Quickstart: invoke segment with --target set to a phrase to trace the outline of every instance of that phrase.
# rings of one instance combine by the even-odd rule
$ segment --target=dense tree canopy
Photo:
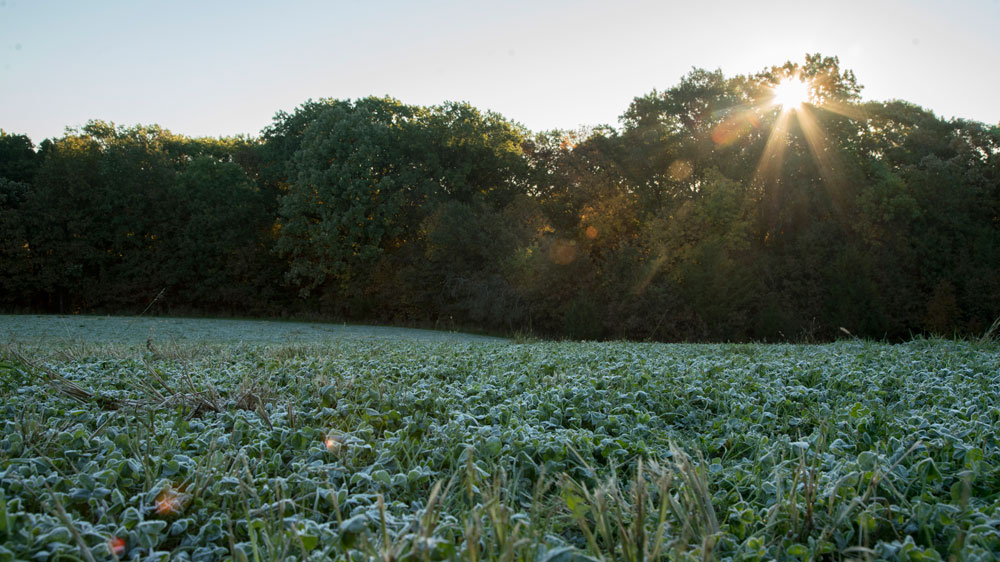
[[[388,98],[308,101],[291,113],[279,112],[258,139],[190,139],[153,126],[122,127],[98,121],[36,147],[23,135],[0,133],[0,304],[8,310],[138,312],[154,301],[154,312],[195,312],[249,315],[297,315],[594,338],[614,337],[672,340],[796,340],[852,334],[897,340],[921,333],[982,335],[1000,315],[1000,128],[940,117],[907,101],[860,102],[861,85],[835,58],[810,55],[801,63],[786,63],[749,76],[727,77],[718,71],[694,70],[669,89],[639,96],[624,110],[619,127],[531,133],[502,117],[458,102],[423,108]],[[803,100],[777,100],[774,89],[801,83]]]
[[[41,163],[29,183],[22,183],[4,200],[4,256],[0,276],[11,287],[3,296],[3,305],[16,310],[97,311],[129,311],[148,303],[162,292],[170,297],[170,311],[216,310],[239,307],[262,314],[268,311],[257,300],[280,272],[270,253],[269,235],[273,219],[252,180],[234,158],[248,141],[187,139],[154,126],[126,128],[96,121],[55,141],[45,141],[37,156]]]

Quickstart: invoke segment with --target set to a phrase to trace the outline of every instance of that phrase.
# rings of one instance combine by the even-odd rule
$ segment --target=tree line
[[[982,335],[1000,315],[1000,128],[973,121],[945,120],[907,101],[861,102],[856,78],[833,58],[809,54],[803,63],[788,63],[751,75],[727,77],[718,71],[693,70],[674,87],[635,98],[616,127],[532,133],[502,116],[458,102],[423,108],[388,98],[308,101],[290,113],[280,111],[257,138],[187,138],[156,126],[123,127],[97,120],[36,146],[24,135],[0,133],[0,309],[13,312],[126,313],[292,316],[572,337],[712,341],[830,339],[846,331],[864,337],[904,339],[917,334]],[[811,88],[809,103],[793,108],[772,104],[773,86],[792,76]]]

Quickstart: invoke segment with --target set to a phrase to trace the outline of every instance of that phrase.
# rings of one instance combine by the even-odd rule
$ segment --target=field
[[[856,340],[824,345],[679,345],[620,343],[526,343],[449,334],[311,325],[85,318],[0,317],[0,494],[0,560],[531,560],[554,562],[597,560],[817,559],[995,560],[1000,549],[1000,346],[926,339],[895,346]]]
[[[376,326],[361,326],[317,323],[252,320],[165,318],[131,318],[100,316],[70,316],[0,315],[0,341],[29,342],[44,342],[62,345],[80,343],[117,345],[143,343],[150,339],[167,344],[222,344],[245,343],[283,344],[318,343],[333,340],[391,340],[395,339],[434,342],[501,342],[502,339],[470,334]]]

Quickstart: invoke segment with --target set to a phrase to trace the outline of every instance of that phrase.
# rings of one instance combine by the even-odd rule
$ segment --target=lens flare
[[[333,433],[329,433],[324,440],[324,444],[327,450],[335,453],[341,451],[341,449],[345,447],[347,443],[347,439],[344,435]]]
[[[681,159],[671,163],[668,169],[668,176],[674,181],[682,181],[688,178],[693,173],[693,166],[689,161]]]
[[[556,239],[551,245],[549,249],[549,256],[552,262],[558,265],[567,265],[573,262],[576,256],[576,242],[571,240]]]
[[[109,550],[117,557],[121,557],[125,553],[126,547],[126,543],[124,539],[120,537],[114,536],[109,539],[108,544]]]
[[[155,510],[158,515],[166,516],[179,514],[184,509],[189,497],[185,494],[176,490],[167,488],[169,489],[164,490],[157,496]]]

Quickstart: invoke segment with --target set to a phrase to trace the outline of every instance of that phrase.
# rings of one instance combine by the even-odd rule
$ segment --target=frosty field
[[[852,341],[823,345],[683,345],[624,343],[529,343],[445,334],[282,323],[250,324],[225,321],[163,321],[152,326],[124,318],[4,317],[0,317],[0,560],[578,560],[825,559],[994,560],[1000,550],[1000,348],[995,344],[924,340],[897,345]]]

